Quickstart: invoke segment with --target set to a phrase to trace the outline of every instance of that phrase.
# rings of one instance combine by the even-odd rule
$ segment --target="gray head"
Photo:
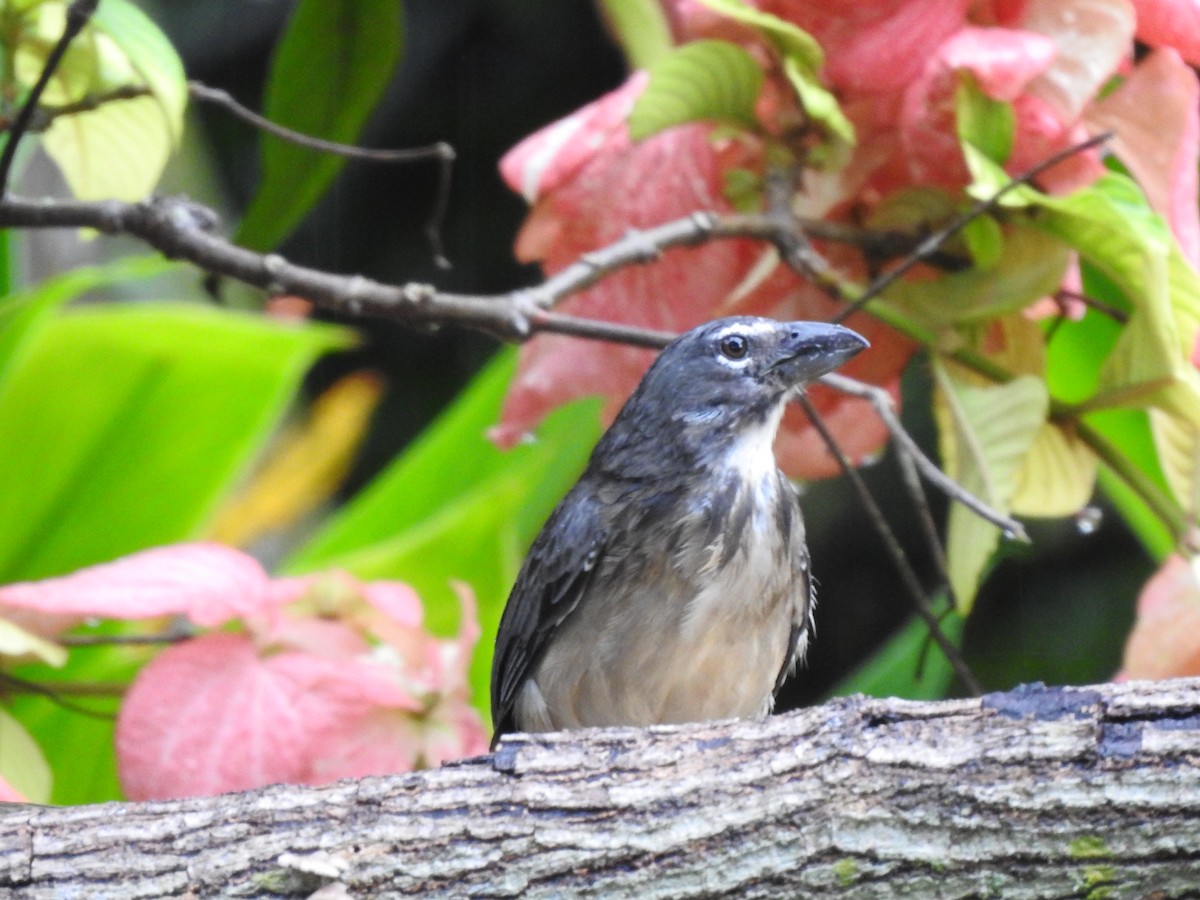
[[[684,467],[701,464],[752,433],[763,432],[768,443],[772,439],[786,400],[810,381],[836,368],[869,345],[857,332],[838,325],[808,321],[783,322],[757,317],[729,317],[706,323],[683,334],[662,351],[627,402],[593,455],[593,464],[611,472],[620,469],[638,477],[672,462]],[[657,463],[646,458],[647,448],[654,448]]]

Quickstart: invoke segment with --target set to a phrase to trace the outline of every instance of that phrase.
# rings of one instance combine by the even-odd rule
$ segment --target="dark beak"
[[[868,341],[856,332],[839,325],[817,322],[798,321],[786,324],[787,331],[780,343],[780,360],[772,367],[790,383],[796,385],[807,382],[833,370],[869,346]]]

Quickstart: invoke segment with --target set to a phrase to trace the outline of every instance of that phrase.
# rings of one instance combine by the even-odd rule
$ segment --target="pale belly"
[[[517,700],[517,722],[522,730],[555,730],[588,726],[644,725],[717,719],[761,717],[769,712],[776,680],[790,653],[793,624],[804,620],[808,591],[807,571],[779,565],[780,548],[764,540],[751,542],[726,565],[713,568],[711,559],[697,559],[688,580],[675,575],[676,566],[663,565],[648,582],[655,584],[655,593],[620,591],[603,598],[591,596],[563,626]],[[695,591],[697,572],[704,588]]]

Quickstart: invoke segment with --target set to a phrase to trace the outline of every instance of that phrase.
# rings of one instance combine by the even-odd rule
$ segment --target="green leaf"
[[[104,265],[77,268],[50,278],[34,287],[0,298],[0,385],[21,354],[29,345],[27,341],[48,319],[58,307],[93,289],[136,279],[152,278],[170,271],[176,264],[157,256],[123,257]]]
[[[6,448],[0,483],[0,583],[56,575],[146,547],[194,537],[217,502],[251,462],[284,410],[302,375],[317,355],[347,342],[344,332],[327,327],[279,325],[259,318],[200,306],[142,304],[119,307],[86,307],[64,313],[41,328],[34,341],[0,387],[0,444]]]
[[[94,110],[57,118],[43,135],[43,146],[59,167],[76,197],[87,200],[113,198],[133,201],[145,198],[154,188],[173,149],[181,138],[188,91],[183,66],[170,42],[146,15],[126,0],[105,0],[97,9],[87,30],[99,64],[86,92],[95,95],[122,86],[143,85],[151,91],[149,96],[106,103]]]
[[[818,42],[809,34],[795,24],[770,13],[753,8],[741,0],[698,0],[702,5],[757,31],[772,45],[781,60],[783,69],[809,119],[824,130],[828,138],[825,143],[810,148],[806,163],[817,168],[834,169],[844,165],[855,142],[854,127],[843,113],[835,97],[822,83],[818,74],[824,63],[824,53]]]
[[[1093,452],[1074,435],[1046,422],[1037,432],[1031,446],[1016,475],[1016,485],[1011,502],[1010,510],[1019,515],[1033,517],[1069,516],[1078,512],[1090,501],[1095,488],[1097,460]]]
[[[1157,409],[1149,409],[1149,414],[1152,433],[1164,475],[1173,495],[1184,510],[1200,511],[1200,428],[1194,419]]]
[[[1047,346],[1045,376],[1052,397],[1068,404],[1076,404],[1093,400],[1100,381],[1100,373],[1120,334],[1122,326],[1114,317],[1100,310],[1089,308],[1080,320],[1063,319],[1057,322]],[[1085,294],[1117,310],[1125,311],[1129,306],[1119,289],[1086,262],[1082,266]]]
[[[910,314],[931,325],[981,321],[1023,309],[1036,300],[1057,291],[1070,260],[1070,250],[1064,243],[1048,239],[1043,232],[1028,227],[1014,226],[1007,231],[998,257],[990,269],[974,267],[960,272],[945,273],[932,280],[895,282],[883,296]]]
[[[618,42],[624,51],[630,66],[635,69],[647,69],[669,52],[673,44],[669,24],[659,0],[601,0],[600,5],[612,32],[616,35]]]
[[[980,89],[973,76],[964,72],[960,76],[955,95],[956,127],[960,142],[975,147],[993,162],[1001,166],[1007,162],[1012,150],[1015,131],[1015,114],[1010,104],[990,98]]]
[[[836,685],[829,695],[842,696],[858,693],[881,698],[898,697],[915,700],[935,700],[945,696],[954,678],[953,668],[938,647],[930,645],[928,626],[920,619],[914,616],[865,662]],[[965,618],[952,612],[941,620],[942,630],[953,643],[960,643]]]
[[[336,565],[366,579],[401,579],[417,589],[426,605],[428,624],[436,633],[449,633],[456,624],[458,603],[449,585],[452,579],[465,581],[476,593],[483,636],[471,664],[471,681],[477,706],[487,716],[492,649],[501,612],[524,553],[553,508],[580,473],[601,430],[595,400],[560,407],[543,422],[535,441],[502,453],[486,438],[485,430],[497,421],[503,398],[515,367],[516,353],[507,350],[486,368],[432,426],[282,567],[286,573],[299,573]]]
[[[0,708],[0,776],[26,799],[35,803],[46,803],[50,801],[52,780],[51,771],[38,745],[17,720],[4,710]]]
[[[1043,381],[1034,375],[1022,375],[1005,384],[986,387],[975,386],[955,376],[947,366],[936,363],[934,409],[944,470],[967,490],[1001,512],[1008,512],[1016,488],[1017,474],[1048,414],[1049,400]],[[949,517],[947,547],[949,578],[961,611],[969,613],[984,569],[999,541],[1000,530],[960,504],[953,504]]]
[[[673,126],[696,121],[714,121],[749,129],[758,128],[753,109],[763,82],[762,70],[748,52],[734,44],[717,40],[705,40],[687,44],[662,57],[649,71],[650,80],[635,104],[629,118],[630,135],[635,140],[641,140]]]
[[[1147,410],[1110,409],[1088,414],[1086,422],[1114,447],[1117,452],[1147,477],[1153,486],[1165,496],[1169,491],[1149,424]],[[1099,481],[1105,493],[1118,509],[1124,522],[1131,528],[1153,558],[1160,562],[1175,550],[1176,540],[1147,502],[1110,468],[1102,466],[1099,473]]]
[[[1002,260],[1005,246],[1003,230],[998,222],[990,215],[980,215],[969,220],[962,230],[962,238],[977,269],[982,270],[993,270]]]
[[[943,189],[922,185],[900,188],[888,194],[869,212],[865,225],[872,230],[899,231],[916,236],[943,227],[959,213],[954,201]]]
[[[796,25],[770,13],[764,12],[747,5],[743,0],[698,0],[701,5],[758,30],[773,44],[781,56],[793,58],[811,71],[819,70],[824,63],[824,53],[818,42],[809,34]]]
[[[816,146],[810,151],[809,162],[817,168],[829,170],[841,168],[849,161],[850,153],[856,142],[855,128],[842,111],[835,97],[821,82],[815,69],[806,65],[793,56],[785,56],[784,61],[784,71],[810,119],[823,128],[829,139],[825,144]]]
[[[1145,402],[1144,390],[1162,388],[1192,369],[1172,304],[1172,296],[1200,298],[1197,275],[1171,263],[1174,241],[1162,219],[1151,210],[1138,186],[1125,176],[1109,172],[1088,187],[1063,197],[1038,196],[1044,212],[1035,220],[1037,226],[1067,243],[1123,290],[1134,310],[1101,374],[1098,392],[1115,394],[1117,399],[1130,392],[1138,406]]]
[[[403,6],[400,0],[300,0],[276,49],[269,74],[263,114],[273,122],[311,136],[344,143],[354,143],[389,81],[403,51]],[[296,146],[272,136],[262,138],[262,184],[236,234],[235,241],[253,250],[268,250],[278,245],[292,232],[344,164],[343,159]]]

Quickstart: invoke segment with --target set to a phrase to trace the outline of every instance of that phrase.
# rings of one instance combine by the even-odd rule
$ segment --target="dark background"
[[[362,138],[364,147],[407,147],[447,140],[458,152],[444,238],[452,270],[437,270],[422,230],[436,195],[436,170],[430,163],[405,166],[350,165],[282,252],[298,262],[343,273],[359,272],[387,282],[430,281],[449,291],[498,293],[538,279],[537,269],[516,265],[510,250],[526,206],[499,181],[498,158],[522,137],[622,83],[625,62],[604,32],[591,0],[407,0],[407,43],[404,61]],[[965,637],[966,658],[989,690],[1028,680],[1077,683],[1108,678],[1119,664],[1121,644],[1133,620],[1133,599],[1153,566],[1114,514],[1107,510],[1099,530],[1086,536],[1070,521],[1031,523],[1032,547],[1010,547],[978,597]],[[804,669],[787,690],[783,705],[813,701],[871,653],[907,615],[908,602],[876,536],[844,479],[808,486],[803,499],[820,597],[817,634]],[[325,364],[312,375],[311,391],[352,367],[369,366],[388,374],[390,389],[346,491],[360,487],[437,413],[496,347],[487,337],[460,331],[418,333],[385,323],[354,323],[371,335],[364,349]],[[165,0],[146,6],[182,53],[189,77],[226,89],[248,106],[258,109],[272,45],[292,5],[288,0]],[[257,136],[219,110],[200,107],[197,121],[234,211],[244,205],[256,188]],[[929,588],[938,582],[890,454],[864,474]],[[906,420],[925,447],[932,449],[927,377],[919,359],[905,378]],[[942,522],[944,503],[934,496],[935,513]]]

